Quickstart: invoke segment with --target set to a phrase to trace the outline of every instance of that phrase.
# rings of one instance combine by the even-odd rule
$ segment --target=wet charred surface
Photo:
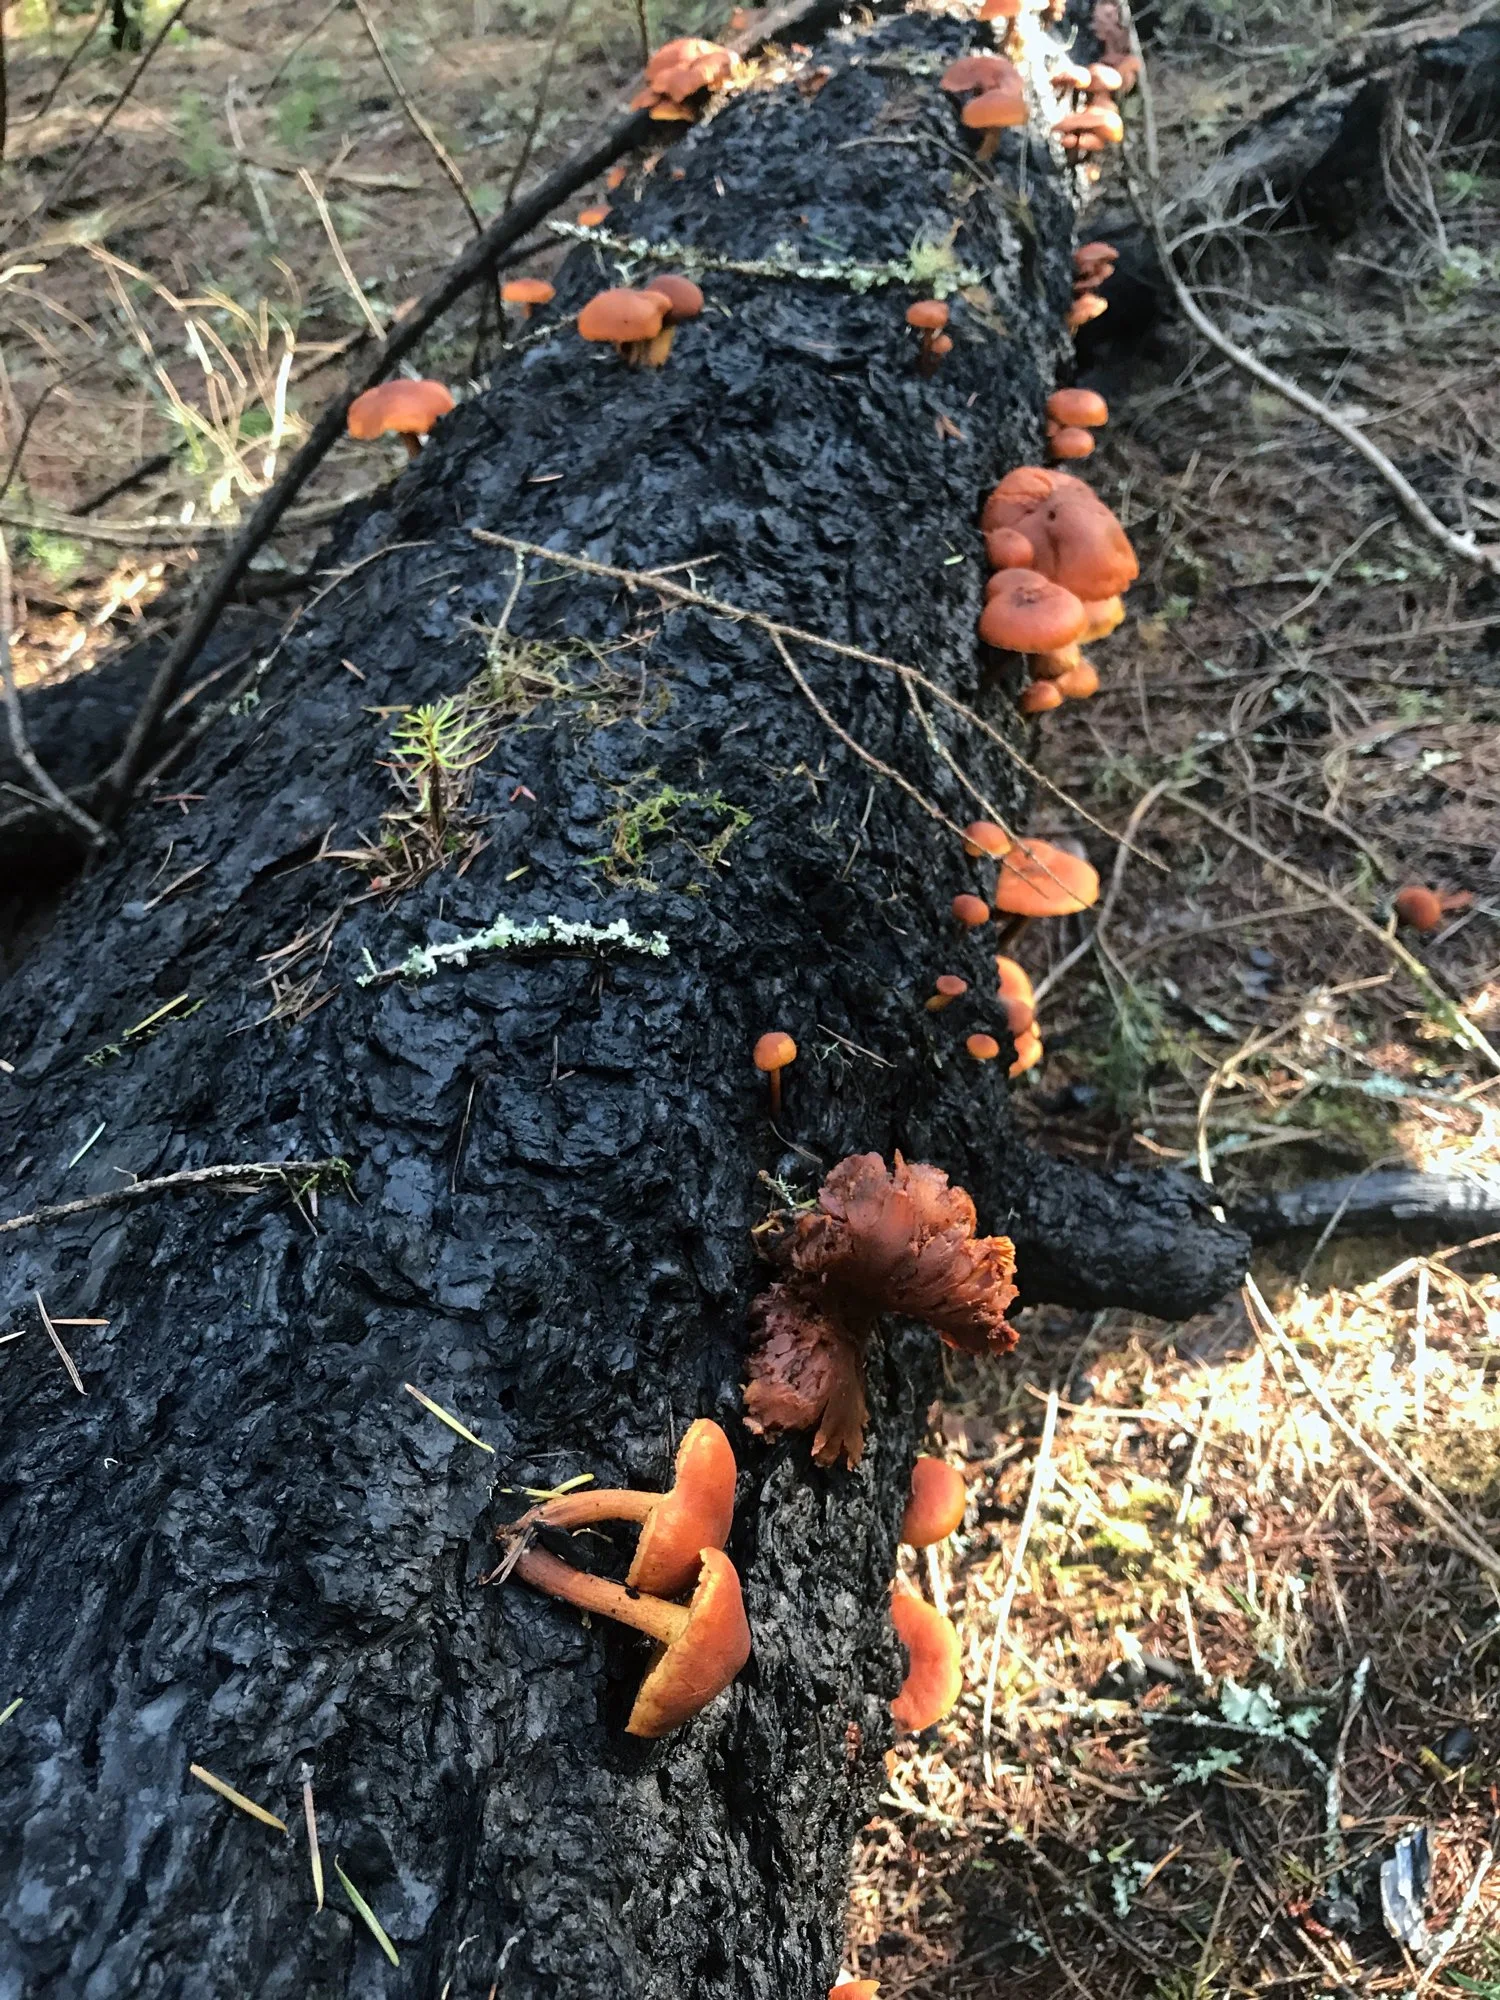
[[[1026,1153],[1007,1117],[1003,1064],[971,1064],[965,1034],[1004,1031],[982,947],[953,937],[948,898],[985,882],[923,812],[827,736],[761,629],[541,563],[526,566],[509,633],[568,649],[565,690],[501,731],[474,784],[483,850],[393,899],[319,848],[355,850],[391,808],[389,708],[452,696],[473,682],[516,578],[512,558],[470,531],[506,532],[638,571],[674,564],[701,589],[917,666],[1012,729],[1005,689],[982,684],[972,635],[982,584],[976,499],[1006,466],[1034,454],[1069,284],[1072,208],[1054,168],[1007,134],[991,188],[953,206],[958,125],[934,78],[974,31],[923,16],[824,43],[817,94],[785,88],[733,104],[620,199],[614,224],[736,258],[900,260],[925,233],[987,275],[988,311],[955,305],[955,351],[935,378],[915,374],[904,290],[698,272],[709,303],[660,374],[629,370],[563,329],[460,411],[330,560],[349,568],[181,786],[209,796],[169,836],[141,815],[5,993],[5,1213],[215,1161],[341,1156],[351,1189],[322,1188],[315,1221],[278,1198],[177,1197],[1,1239],[6,1348],[0,1699],[27,1698],[0,1738],[5,1850],[0,1995],[489,1993],[548,1999],[820,1995],[836,1969],[848,1842],[874,1794],[900,1662],[884,1609],[911,1450],[938,1376],[931,1336],[893,1329],[872,1356],[870,1448],[856,1474],[811,1469],[805,1440],[759,1449],[737,1424],[764,1172],[809,1191],[842,1154],[901,1147],[971,1188],[985,1229],[1014,1229],[1023,1289],[1187,1310],[1233,1278],[1237,1239]],[[756,1651],[732,1693],[659,1749],[620,1736],[641,1654],[519,1587],[476,1588],[519,1484],[666,1482],[674,1442],[696,1414],[725,1422],[743,1466],[735,1539]],[[933,742],[948,749],[1007,818],[1026,818],[1015,766],[878,669],[802,649],[797,662],[840,724],[962,822],[977,810]],[[419,944],[473,934],[500,913],[662,933],[668,952],[489,954],[421,981],[356,982]],[[193,1759],[295,1822],[304,1768],[315,1783],[326,1864],[337,1853],[402,1952],[394,1970],[340,1901],[314,1915],[300,1827],[285,1841],[192,1785]],[[298,1019],[267,1022],[269,955],[330,925],[331,944]],[[670,788],[692,798],[640,851],[650,879],[604,864],[627,811]],[[779,1139],[746,1052],[768,1025],[799,1041]],[[68,1334],[89,1394],[75,1395],[36,1326],[35,1290],[54,1314],[109,1320]],[[489,1459],[420,1413],[406,1380],[457,1412],[496,1448]],[[568,264],[559,316],[617,273],[588,248]],[[930,1017],[920,1003],[939,970],[968,977],[973,1002]],[[155,1030],[124,1032],[182,994]]]

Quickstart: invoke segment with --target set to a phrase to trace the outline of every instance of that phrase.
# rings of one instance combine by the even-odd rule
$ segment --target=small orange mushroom
[[[688,1607],[632,1591],[625,1585],[577,1570],[542,1550],[525,1549],[515,1564],[515,1573],[534,1588],[583,1609],[633,1627],[656,1640],[659,1649],[642,1682],[626,1726],[626,1733],[651,1740],[671,1733],[707,1705],[733,1681],[750,1656],[751,1638],[738,1573],[722,1549],[703,1549],[697,1585]]]
[[[1094,291],[1084,291],[1076,295],[1065,317],[1064,323],[1068,329],[1076,331],[1108,310],[1108,302]]]
[[[607,219],[611,212],[609,204],[597,204],[586,208],[578,213],[577,224],[583,227],[597,227]]]
[[[1432,932],[1440,925],[1443,914],[1442,901],[1437,893],[1424,885],[1412,884],[1401,888],[1393,898],[1393,908],[1402,922],[1421,932]]]
[[[644,359],[650,344],[660,332],[669,303],[664,294],[643,290],[612,288],[596,294],[584,307],[577,318],[577,332],[585,341],[612,343],[628,365],[634,366]]]
[[[663,1494],[624,1489],[588,1488],[564,1494],[531,1509],[503,1533],[510,1540],[536,1525],[565,1530],[612,1521],[638,1522],[643,1527],[626,1580],[628,1587],[659,1597],[674,1597],[691,1587],[698,1575],[702,1548],[722,1549],[732,1526],[737,1469],[732,1449],[722,1428],[710,1419],[697,1419],[689,1426],[675,1456],[673,1488]]]
[[[946,92],[962,95],[974,91],[985,91],[1006,87],[1011,76],[1017,74],[1013,65],[1003,56],[981,52],[959,58],[950,65],[940,80],[940,88]]]
[[[1067,700],[1089,699],[1098,692],[1100,683],[1097,671],[1086,658],[1080,657],[1078,661],[1056,679],[1055,684],[1060,694]]]
[[[1014,528],[994,528],[985,534],[986,554],[992,569],[999,571],[1011,568],[1030,568],[1034,558],[1034,552],[1027,538]]]
[[[989,161],[997,151],[1001,131],[1027,124],[1028,111],[1019,72],[1013,72],[1011,80],[999,87],[985,90],[965,103],[960,116],[964,126],[984,134],[975,156],[978,162]]]
[[[754,1066],[769,1077],[770,1114],[773,1119],[778,1118],[781,1112],[781,1071],[795,1060],[798,1052],[796,1043],[790,1035],[782,1031],[769,1031],[758,1038],[752,1054]]]
[[[994,901],[996,909],[1028,919],[1074,913],[1096,904],[1099,891],[1098,874],[1087,861],[1042,839],[1029,839],[1016,845],[1003,861],[997,879]]]
[[[1118,594],[1102,599],[1084,600],[1084,607],[1089,621],[1080,637],[1080,644],[1093,643],[1108,636],[1123,622],[1125,615],[1123,600]]]
[[[455,406],[451,392],[440,382],[399,377],[365,391],[351,402],[347,414],[348,435],[365,442],[390,432],[400,436],[409,456],[416,457],[421,438],[429,433],[438,418],[451,412]]]
[[[648,342],[642,359],[647,366],[661,367],[668,359],[673,343],[676,326],[701,314],[704,303],[702,291],[693,281],[675,274],[666,274],[652,279],[646,291],[665,300],[666,307],[660,332]]]
[[[1013,1079],[1034,1067],[1042,1060],[1044,1049],[1039,1032],[1034,1025],[1015,1034],[1016,1057],[1008,1069],[1008,1077]]]
[[[976,1032],[967,1036],[965,1045],[968,1053],[974,1060],[982,1062],[993,1060],[1000,1054],[999,1043],[989,1034],[982,1032]]]
[[[967,1503],[967,1488],[963,1473],[943,1459],[922,1455],[915,1460],[910,1481],[910,1495],[904,1513],[900,1533],[901,1543],[916,1548],[925,1548],[952,1535],[962,1523]]]
[[[1081,600],[1096,601],[1120,594],[1135,581],[1140,571],[1133,547],[1114,513],[1079,481],[1076,491],[1067,487],[1023,518],[1022,530],[1034,548],[1034,573],[1058,584]],[[1079,639],[1089,620],[1081,605],[1078,626],[1064,643]]]
[[[1058,90],[1084,90],[1088,88],[1091,80],[1088,68],[1064,56],[1051,70],[1051,81]]]
[[[1064,699],[1054,682],[1042,679],[1030,682],[1023,690],[1019,698],[1018,706],[1024,714],[1036,714],[1062,707]]]
[[[1012,845],[1011,837],[1003,827],[987,820],[977,820],[967,824],[963,830],[964,853],[972,859],[984,855],[996,859],[1002,858]]]
[[[1123,120],[1114,105],[1097,103],[1061,118],[1053,128],[1066,150],[1093,150],[1079,146],[1085,137],[1095,137],[1105,144],[1120,144],[1124,136]]]
[[[938,361],[945,357],[952,352],[954,344],[952,337],[943,331],[932,336],[930,352],[934,362]]]
[[[879,1988],[879,1981],[860,1979],[842,1982],[829,1990],[828,2000],[877,2000]]]
[[[898,1584],[892,1598],[892,1622],[908,1653],[910,1665],[901,1690],[890,1706],[894,1722],[903,1730],[917,1731],[931,1726],[949,1713],[962,1693],[961,1649],[958,1632],[951,1621],[915,1593]]]
[[[1016,19],[1020,12],[1020,0],[982,0],[982,4],[976,17],[978,21],[988,21],[998,19]]]
[[[997,953],[995,960],[997,975],[997,994],[1005,1009],[1008,1027],[1013,1035],[1019,1035],[1032,1025],[1035,1019],[1035,1006],[1032,982],[1022,966],[1012,958]]]
[[[1090,431],[1082,427],[1060,426],[1049,437],[1049,451],[1056,460],[1065,461],[1086,458],[1095,451],[1095,439]]]
[[[503,301],[520,306],[522,320],[529,319],[536,307],[550,302],[555,295],[555,289],[551,283],[543,279],[525,276],[504,281],[501,288]]]
[[[1001,572],[1000,587],[988,596],[979,623],[980,638],[997,649],[1024,652],[1048,651],[1074,642],[1087,623],[1081,601],[1070,590],[1029,568]]]
[[[927,1011],[935,1012],[944,1010],[956,999],[962,996],[967,990],[967,981],[956,975],[944,974],[936,977],[934,993],[924,1002]]]
[[[960,893],[952,899],[951,910],[956,920],[966,928],[977,928],[989,920],[990,912],[989,907],[980,897],[967,893]]]
[[[922,332],[917,366],[922,373],[932,373],[939,355],[935,341],[949,321],[949,308],[945,303],[932,299],[917,300],[908,308],[905,316],[907,325]],[[947,347],[944,352],[951,350],[951,340]]]
[[[1104,398],[1095,391],[1077,387],[1066,387],[1055,390],[1046,401],[1046,414],[1062,426],[1093,428],[1105,425],[1108,421],[1108,407]]]

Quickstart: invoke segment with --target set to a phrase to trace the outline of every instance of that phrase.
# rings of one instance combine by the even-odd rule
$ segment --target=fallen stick
[[[49,1225],[84,1213],[192,1188],[220,1186],[234,1190],[236,1183],[262,1184],[295,1176],[302,1177],[346,1173],[346,1163],[336,1159],[223,1164],[125,1184],[118,1189],[98,1193],[0,1221],[0,1234]]]

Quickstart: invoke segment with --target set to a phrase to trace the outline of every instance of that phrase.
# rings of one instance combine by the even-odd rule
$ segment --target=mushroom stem
[[[1000,953],[1008,953],[1032,920],[1025,916],[1012,916],[997,934],[997,945]]]
[[[769,1071],[770,1115],[773,1120],[779,1119],[781,1112],[781,1084],[780,1069]]]
[[[1002,128],[995,127],[985,132],[975,156],[977,162],[983,163],[993,158],[998,149]]]
[[[644,1523],[666,1495],[625,1489],[596,1488],[577,1491],[540,1503],[519,1519],[510,1531],[513,1535],[535,1525],[569,1529],[605,1521],[627,1521]]]
[[[918,358],[918,372],[925,376],[934,373],[937,366],[938,358],[934,351],[935,330],[927,327],[922,333]]]
[[[401,434],[402,442],[410,458],[414,459],[421,448],[421,438],[417,435],[408,432]]]
[[[643,344],[644,348],[642,359],[646,366],[658,368],[664,365],[669,357],[675,333],[675,325],[668,321],[654,338]]]
[[[520,1556],[515,1566],[516,1573],[535,1589],[582,1609],[633,1627],[664,1645],[674,1644],[686,1629],[690,1616],[688,1608],[633,1592],[620,1583],[579,1571],[544,1551],[530,1548]]]

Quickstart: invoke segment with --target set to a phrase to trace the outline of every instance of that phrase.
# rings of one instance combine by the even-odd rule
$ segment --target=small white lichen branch
[[[378,969],[367,951],[364,956],[370,969],[355,982],[362,987],[390,979],[432,977],[444,964],[465,968],[473,954],[543,947],[613,949],[664,958],[670,955],[670,942],[661,931],[645,936],[633,932],[623,918],[602,926],[549,915],[535,921],[520,923],[501,913],[482,931],[444,943],[414,946],[400,965]]]
[[[919,286],[938,297],[984,284],[984,273],[954,264],[950,268],[936,267],[930,270],[915,260],[868,265],[845,261],[805,262],[798,258],[792,244],[777,244],[777,256],[760,260],[737,260],[712,254],[682,243],[620,236],[601,228],[550,219],[546,227],[555,234],[576,241],[594,244],[622,258],[638,261],[665,261],[693,269],[803,282],[840,284],[859,294],[883,286]]]

